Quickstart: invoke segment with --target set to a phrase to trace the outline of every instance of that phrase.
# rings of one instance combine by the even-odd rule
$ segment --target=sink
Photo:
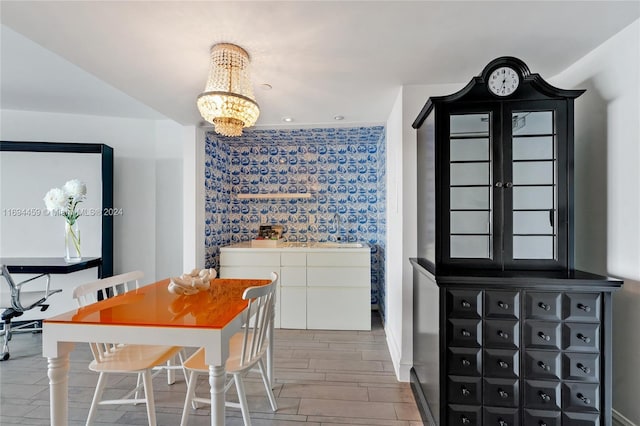
[[[361,243],[347,242],[341,243],[343,242],[319,242],[313,244],[314,247],[323,248],[362,248],[365,246]]]

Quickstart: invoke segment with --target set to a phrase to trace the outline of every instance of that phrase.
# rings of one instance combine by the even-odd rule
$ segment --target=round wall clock
[[[504,66],[496,69],[489,75],[488,86],[489,90],[494,94],[502,97],[511,95],[519,86],[520,81],[518,73],[512,68]]]

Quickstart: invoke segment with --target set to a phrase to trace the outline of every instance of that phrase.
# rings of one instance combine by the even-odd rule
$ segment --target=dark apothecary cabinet
[[[492,62],[461,91],[448,96],[430,98],[413,124],[418,136],[418,258],[411,260],[414,267],[414,366],[411,371],[412,386],[425,421],[440,425],[535,426],[554,425],[611,425],[611,293],[623,284],[619,281],[573,269],[573,102],[584,91],[557,89],[546,82],[515,57],[500,57]]]

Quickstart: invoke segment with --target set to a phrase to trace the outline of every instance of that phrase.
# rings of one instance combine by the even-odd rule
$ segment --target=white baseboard
[[[614,409],[612,411],[612,417],[614,421],[615,422],[613,422],[615,426],[637,426],[637,425],[620,413]]]

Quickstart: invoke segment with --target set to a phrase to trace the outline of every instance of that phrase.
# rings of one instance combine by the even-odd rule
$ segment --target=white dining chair
[[[237,391],[239,403],[225,401],[225,406],[240,408],[242,413],[245,426],[251,426],[251,421],[242,376],[257,365],[259,369],[272,410],[277,412],[277,405],[265,364],[271,326],[274,318],[274,313],[278,276],[275,272],[271,274],[271,284],[246,288],[242,298],[248,301],[248,306],[244,314],[243,323],[243,329],[232,336],[229,343],[229,356],[225,364],[226,372],[232,376],[224,388],[225,394],[234,382]],[[210,398],[197,397],[195,393],[198,375],[209,374],[209,366],[205,363],[204,348],[200,348],[184,363],[184,367],[189,371],[188,387],[182,414],[181,426],[186,426],[191,404],[196,403],[210,404]]]
[[[150,426],[156,425],[155,407],[152,382],[152,370],[157,367],[161,367],[179,355],[183,348],[175,346],[160,346],[93,342],[90,346],[94,359],[89,365],[89,369],[99,373],[98,381],[87,419],[85,425],[90,425],[94,420],[98,405],[121,404],[133,404],[146,403],[148,420]],[[77,287],[73,290],[73,297],[81,308],[101,300],[128,292],[132,283],[137,289],[143,273],[139,271],[134,271],[84,284]],[[138,385],[130,392],[118,400],[101,400],[106,383],[106,375],[112,373],[122,374],[129,373],[138,374]],[[137,398],[141,386],[144,390],[144,398]]]

